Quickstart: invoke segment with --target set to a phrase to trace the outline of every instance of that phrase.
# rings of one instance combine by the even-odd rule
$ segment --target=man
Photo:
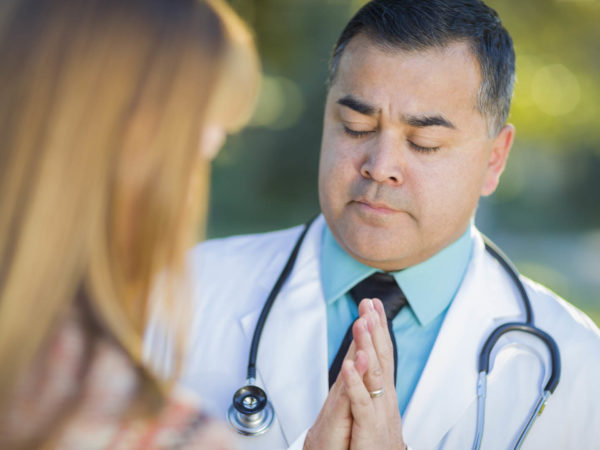
[[[482,448],[507,448],[515,446],[552,369],[547,346],[528,332],[506,332],[492,349],[486,407],[478,409],[478,358],[488,336],[501,324],[526,321],[529,315],[515,281],[488,250],[472,222],[479,198],[495,191],[512,145],[515,128],[506,124],[514,82],[514,54],[511,39],[494,11],[478,0],[374,0],[362,8],[343,30],[333,54],[324,123],[319,176],[321,215],[308,229],[290,273],[268,314],[258,347],[256,384],[264,389],[275,411],[275,424],[263,435],[239,437],[243,448],[443,448],[469,448],[474,444],[479,414],[485,412]],[[249,350],[260,313],[302,230],[296,229],[206,242],[193,251],[190,270],[197,282],[190,349],[185,361],[181,384],[198,392],[220,414],[225,415],[238,388],[245,384]],[[560,382],[524,442],[526,448],[600,448],[600,387],[600,332],[584,314],[532,281],[522,278],[532,309],[533,323],[556,341],[562,362]],[[149,332],[148,349],[158,348],[154,334]]]

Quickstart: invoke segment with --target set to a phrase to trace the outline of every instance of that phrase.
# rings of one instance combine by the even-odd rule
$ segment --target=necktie
[[[390,333],[394,351],[394,380],[396,379],[397,363],[397,348],[392,326],[392,320],[407,303],[405,296],[396,282],[393,276],[386,273],[376,272],[353,287],[349,292],[357,305],[363,298],[378,298],[382,301],[387,320],[388,329]],[[344,358],[353,339],[352,332],[352,323],[346,333],[329,371],[329,384],[330,388],[336,380],[341,368]]]

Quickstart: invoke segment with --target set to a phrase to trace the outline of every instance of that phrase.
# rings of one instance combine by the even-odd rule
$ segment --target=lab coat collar
[[[424,370],[403,418],[403,433],[407,442],[414,448],[436,448],[445,435],[469,408],[476,399],[477,373],[477,357],[486,338],[493,329],[508,318],[522,319],[522,313],[516,290],[512,282],[506,280],[507,275],[486,252],[481,235],[475,231],[473,256],[468,271],[447,314]]]
[[[464,279],[450,307],[424,370],[403,418],[403,435],[412,448],[436,448],[443,438],[476,400],[477,360],[481,346],[491,331],[503,321],[523,319],[518,293],[511,280],[486,251],[481,235],[475,230],[473,255]],[[300,251],[294,270],[273,306],[263,333],[258,354],[258,384],[264,387],[274,408],[283,433],[289,445],[314,422],[328,393],[327,339],[325,301],[320,280],[320,247],[324,220],[321,215],[313,224]],[[257,320],[263,305],[262,301],[256,309],[240,318],[240,323],[250,343]],[[280,272],[282,267],[280,262],[272,266],[273,273]],[[264,284],[265,298],[272,286]]]
[[[262,335],[258,352],[257,369],[258,381],[264,387],[269,399],[272,403],[286,440],[290,444],[307,428],[312,425],[328,393],[327,369],[327,339],[325,306],[320,277],[320,245],[323,227],[326,221],[320,215],[311,226],[299,253],[292,273],[283,287],[271,310]],[[260,303],[257,309],[241,317],[241,325],[249,343],[251,341],[255,326],[264,303]],[[272,267],[273,272],[280,272],[282,268],[280,264]],[[271,286],[265,286],[265,293],[270,292]],[[301,316],[302,320],[294,319]]]

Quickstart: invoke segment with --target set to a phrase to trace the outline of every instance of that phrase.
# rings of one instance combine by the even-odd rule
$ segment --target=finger
[[[354,359],[354,364],[359,376],[364,377],[365,374],[368,368],[368,358],[367,354],[363,351],[359,349],[356,353],[356,357]]]
[[[344,359],[349,359],[353,360],[355,359],[356,349],[356,345],[353,339],[348,349],[347,353]]]
[[[370,396],[361,376],[357,369],[354,361],[350,360],[345,360],[342,366],[341,373],[345,390],[349,399],[352,417],[361,428],[365,427],[370,427],[370,423],[374,420],[376,415],[374,403]]]
[[[347,359],[352,359],[352,361],[355,357],[356,346],[353,340],[352,340],[346,354],[344,356],[344,360]],[[338,376],[334,382],[335,383],[339,377],[339,373]],[[336,358],[337,360],[337,355]]]
[[[377,298],[376,298],[374,299],[373,300],[373,306],[378,315],[378,316],[382,322],[387,322],[387,316],[386,318],[385,310],[383,304],[381,300]]]
[[[327,397],[321,412],[327,414],[331,417],[349,417],[351,413],[350,410],[350,402],[341,377],[338,376],[338,378],[332,386]]]
[[[394,374],[394,352],[387,321],[382,302],[378,299],[373,299],[371,303],[366,303],[361,310],[366,318],[378,361],[384,373],[384,377],[388,384],[395,385]]]
[[[405,448],[402,433],[401,419],[397,404],[395,410],[385,408],[386,403],[385,396],[391,395],[386,391],[383,397],[379,396],[372,398],[361,378],[361,370],[364,370],[364,366],[368,363],[366,355],[362,350],[357,350],[355,361],[348,360],[344,361],[340,374],[349,399],[353,422],[351,438],[351,448]]]
[[[343,383],[339,375],[336,380],[332,386],[330,390],[330,394],[334,394],[336,396],[336,405],[338,400],[337,397],[339,397],[339,401],[349,410],[350,407],[348,398],[344,388]],[[356,342],[352,341],[345,356],[344,360],[348,359],[353,361],[356,357]]]
[[[383,369],[388,370],[393,367],[393,347],[388,328],[387,319],[381,301],[377,299],[364,299],[359,306],[359,315],[367,320],[368,327],[378,358]]]
[[[306,437],[306,442],[310,442],[309,448],[322,448],[343,450],[349,448],[352,424],[352,417],[349,398],[347,394],[345,386],[340,376],[333,385],[317,418]]]
[[[378,341],[374,341],[376,348],[380,347],[382,351],[388,350],[392,351],[393,347],[387,326],[387,319],[384,312],[382,303],[379,299],[373,298],[375,299],[364,299],[359,305],[359,316],[364,317],[367,321],[369,330],[374,338],[378,338]]]
[[[365,318],[359,318],[355,323],[353,327],[353,335],[357,350],[365,353],[368,359],[368,367],[366,372],[364,375],[364,383],[368,391],[375,391],[384,387],[384,381],[382,368],[380,364],[369,332],[367,328],[367,324]]]

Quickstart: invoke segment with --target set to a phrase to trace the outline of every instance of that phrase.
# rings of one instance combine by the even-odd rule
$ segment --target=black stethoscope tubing
[[[530,300],[525,288],[519,277],[517,269],[507,256],[488,238],[484,235],[483,237],[486,250],[495,258],[510,276],[520,293],[522,299],[523,307],[525,311],[525,323],[532,324],[534,320]]]
[[[234,394],[233,401],[228,413],[229,423],[241,434],[252,436],[261,434],[268,430],[273,421],[274,412],[264,390],[255,385],[257,354],[263,329],[275,300],[292,271],[302,244],[311,225],[317,217],[314,217],[306,223],[293,248],[284,267],[269,294],[257,321],[250,348],[247,371],[247,385],[241,388]],[[550,352],[551,360],[551,374],[542,394],[543,402],[539,401],[535,411],[520,434],[516,449],[520,446],[537,415],[541,413],[548,395],[554,392],[560,378],[561,367],[558,347],[553,338],[542,330],[534,326],[533,314],[529,297],[515,267],[499,248],[483,235],[486,250],[493,256],[509,275],[520,293],[526,321],[505,323],[494,330],[487,339],[480,352],[478,360],[480,379],[478,386],[478,398],[480,395],[482,379],[486,377],[489,371],[491,351],[497,342],[504,334],[515,331],[528,333],[542,340]],[[483,431],[483,411],[478,411],[477,433],[474,448],[479,448]],[[485,401],[485,381],[483,381],[483,401]]]
[[[237,390],[234,394],[232,403],[227,414],[227,419],[230,424],[238,433],[248,436],[256,436],[265,433],[273,423],[274,417],[273,408],[264,390],[255,385],[257,354],[262,333],[265,323],[276,298],[293,269],[296,260],[303,241],[311,225],[317,216],[315,216],[306,223],[291,252],[283,269],[270,292],[258,318],[251,344],[248,361],[246,385]]]
[[[483,236],[486,249],[506,271],[519,291],[525,313],[525,322],[511,322],[503,324],[493,330],[483,345],[478,358],[477,409],[475,436],[472,449],[476,450],[480,448],[483,435],[487,384],[487,376],[489,372],[492,349],[501,337],[507,333],[517,331],[533,335],[544,343],[550,353],[551,365],[550,375],[546,384],[535,405],[533,410],[516,438],[514,449],[520,449],[523,442],[537,417],[542,413],[549,396],[553,393],[559,383],[561,371],[561,361],[558,346],[552,337],[547,333],[534,325],[534,318],[529,297],[516,269],[508,257],[487,237]]]
[[[484,344],[480,353],[479,360],[479,371],[489,373],[489,362],[491,351],[494,346],[500,337],[505,334],[512,331],[518,331],[527,333],[535,336],[544,342],[550,352],[553,369],[550,377],[544,389],[553,393],[559,381],[561,369],[559,348],[553,338],[548,334],[542,330],[534,326],[534,319],[530,300],[525,288],[519,277],[517,270],[508,257],[487,237],[483,235],[486,250],[500,263],[513,280],[521,295],[523,307],[525,311],[525,322],[512,322],[501,325],[492,332]]]
[[[296,260],[302,243],[311,225],[317,217],[313,217],[306,224],[301,234],[297,240],[284,268],[280,274],[269,295],[264,305],[256,325],[251,344],[247,372],[247,379],[255,379],[256,375],[256,365],[258,349],[259,344],[264,325],[276,298],[285,282],[293,269]]]

